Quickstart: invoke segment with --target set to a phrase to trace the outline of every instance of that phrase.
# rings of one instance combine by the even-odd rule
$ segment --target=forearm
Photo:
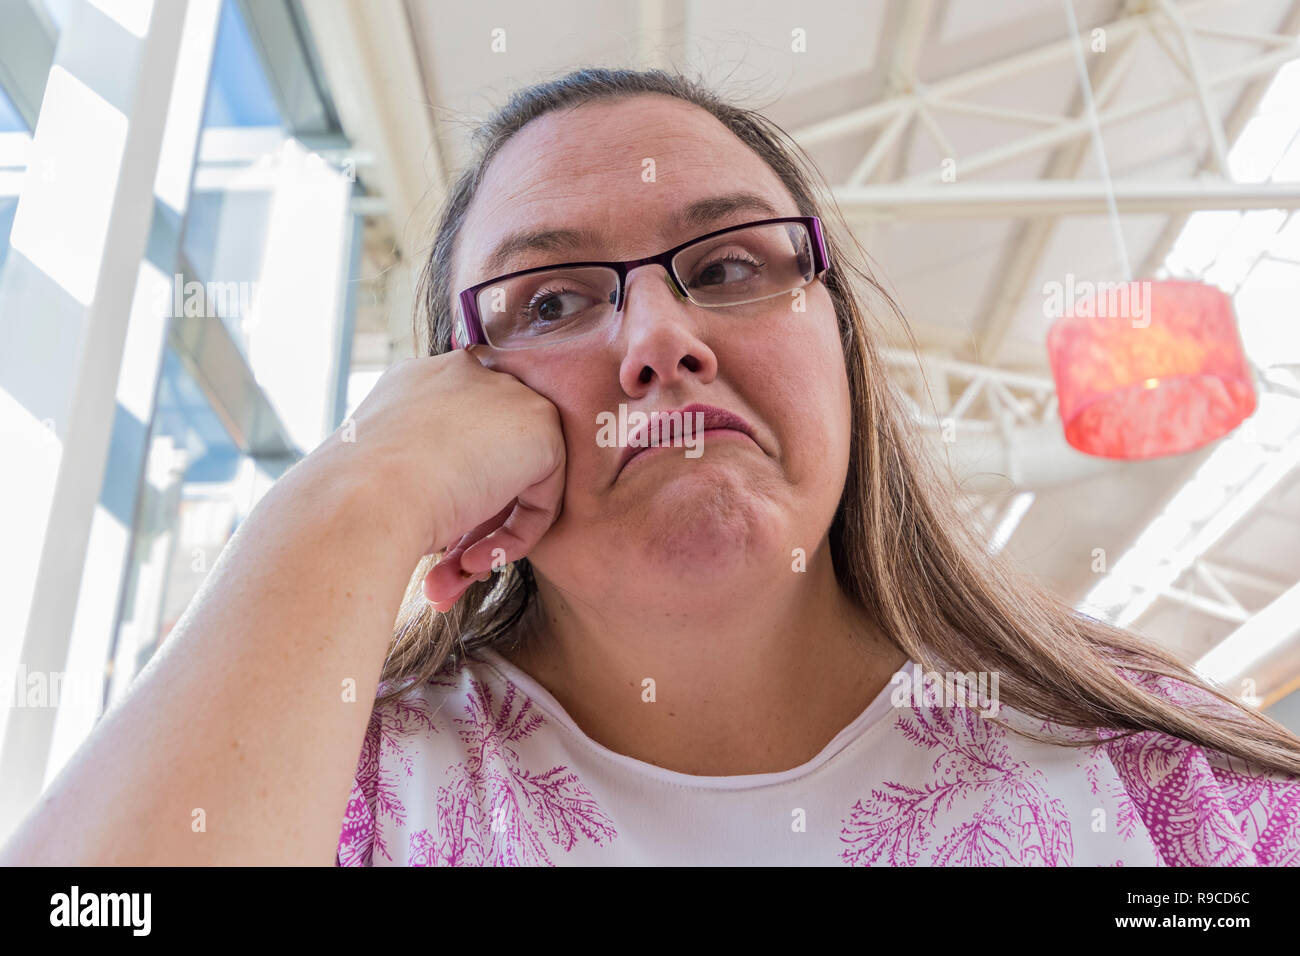
[[[402,592],[418,557],[406,532],[362,505],[362,495],[316,476],[324,471],[298,466],[272,488],[232,539],[180,622],[120,703],[107,713],[0,853],[0,863],[134,864],[330,863]]]

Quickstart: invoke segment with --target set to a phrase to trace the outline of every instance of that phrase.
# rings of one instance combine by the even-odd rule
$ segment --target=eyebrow
[[[559,253],[578,247],[599,245],[602,237],[588,229],[536,229],[516,232],[498,243],[486,261],[485,270],[490,275],[500,275],[510,262],[525,252],[537,250]],[[674,230],[703,229],[736,212],[760,213],[764,218],[777,218],[781,215],[768,200],[755,193],[740,191],[694,201],[673,213],[669,221]]]

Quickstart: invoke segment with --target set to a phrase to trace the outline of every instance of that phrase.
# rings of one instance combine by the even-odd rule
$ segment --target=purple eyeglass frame
[[[800,223],[806,227],[813,239],[814,279],[821,278],[831,266],[820,219],[816,216],[796,216],[758,220],[716,230],[693,238],[657,255],[633,260],[568,262],[531,268],[496,277],[463,290],[458,296],[461,308],[460,329],[467,339],[463,343],[458,340],[456,324],[452,325],[452,349],[466,348],[475,345],[488,345],[478,310],[477,297],[481,290],[501,282],[521,276],[555,269],[599,266],[613,269],[618,275],[616,314],[623,309],[627,274],[633,269],[646,264],[659,264],[663,266],[677,294],[689,301],[693,301],[672,267],[672,258],[684,249],[698,242],[731,232],[755,226],[782,223]],[[709,305],[693,303],[708,308],[726,308],[721,304]]]

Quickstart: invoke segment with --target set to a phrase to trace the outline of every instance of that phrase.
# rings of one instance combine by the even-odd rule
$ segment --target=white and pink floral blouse
[[[452,674],[412,688],[404,698],[373,710],[340,836],[337,865],[866,865],[1235,866],[1300,864],[1300,779],[1247,767],[1242,760],[1148,731],[1080,749],[1039,743],[1000,727],[971,707],[894,705],[891,684],[812,760],[787,772],[693,777],[613,752],[588,738],[544,688],[494,650],[480,649]],[[1073,734],[1002,708],[1001,716],[1050,733]],[[1172,696],[1187,690],[1162,680],[1151,683]]]

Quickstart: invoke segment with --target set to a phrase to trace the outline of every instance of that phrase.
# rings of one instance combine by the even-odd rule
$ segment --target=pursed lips
[[[638,447],[646,434],[652,434],[651,428],[661,434],[660,448],[665,444],[674,445],[683,437],[674,427],[668,436],[664,436],[660,421],[663,417],[676,415],[683,429],[702,440],[703,434],[709,430],[722,429],[735,431],[745,435],[757,444],[752,426],[739,415],[719,407],[695,403],[679,409],[664,411],[652,411],[648,413],[649,420],[628,434],[628,447],[624,448],[619,460],[618,473],[622,471],[629,461],[640,453],[654,447],[647,442],[645,447]],[[695,425],[697,412],[704,417],[697,431]]]

